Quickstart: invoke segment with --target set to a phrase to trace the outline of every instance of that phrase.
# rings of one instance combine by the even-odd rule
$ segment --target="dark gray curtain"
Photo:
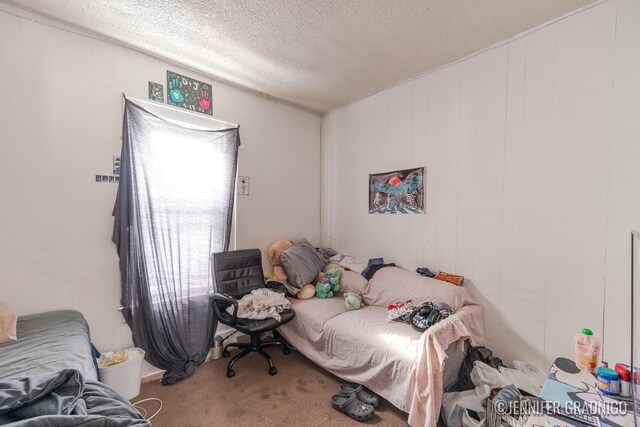
[[[240,141],[238,128],[211,131],[193,130],[163,120],[130,101],[125,100],[120,179],[114,211],[113,241],[117,247],[120,263],[124,316],[132,330],[134,344],[145,350],[147,360],[157,367],[167,371],[162,380],[165,385],[190,376],[206,358],[214,337],[216,323],[210,303],[209,257],[211,253],[227,250],[231,229],[237,156]]]

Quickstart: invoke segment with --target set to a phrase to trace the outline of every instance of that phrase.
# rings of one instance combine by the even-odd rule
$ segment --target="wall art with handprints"
[[[167,103],[171,105],[206,114],[213,115],[212,96],[212,90],[211,85],[183,75],[167,70]]]
[[[424,213],[424,189],[423,185],[424,171],[424,167],[408,169],[369,175],[369,213]]]

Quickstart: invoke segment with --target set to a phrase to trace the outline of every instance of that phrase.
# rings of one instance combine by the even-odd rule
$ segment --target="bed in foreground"
[[[330,372],[346,380],[364,385],[410,415],[409,424],[413,426],[435,426],[439,415],[444,385],[456,375],[462,359],[464,342],[468,340],[475,346],[482,344],[484,327],[482,309],[469,295],[464,288],[434,279],[426,278],[399,268],[389,267],[378,271],[369,282],[356,273],[345,271],[342,279],[343,289],[361,293],[366,305],[359,310],[347,311],[342,296],[327,299],[291,300],[297,317],[277,330],[306,357]],[[454,309],[455,313],[422,333],[415,331],[407,324],[388,321],[387,306],[396,302],[413,300],[416,305],[428,301],[446,303]]]
[[[93,357],[88,325],[81,313],[70,310],[63,310],[18,317],[17,325],[17,341],[0,345],[0,425],[29,426],[150,426],[149,422],[136,411],[131,404],[110,387],[99,382],[96,366]]]

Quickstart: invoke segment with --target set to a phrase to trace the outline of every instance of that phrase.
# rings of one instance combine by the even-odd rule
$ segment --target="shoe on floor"
[[[346,396],[341,394],[339,395],[334,395],[331,399],[332,407],[338,411],[350,416],[353,419],[357,421],[363,422],[371,419],[374,414],[375,410],[373,406],[360,401],[355,393],[350,394],[352,395]]]
[[[380,401],[378,396],[365,387],[361,385],[357,384],[341,384],[340,387],[340,394],[347,396],[352,394],[356,394],[359,400],[376,408],[379,406]]]

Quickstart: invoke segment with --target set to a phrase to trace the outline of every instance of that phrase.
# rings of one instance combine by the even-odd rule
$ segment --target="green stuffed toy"
[[[316,283],[316,296],[319,298],[331,298],[333,294],[340,291],[339,281],[341,274],[341,270],[336,268],[329,268],[325,273],[321,280]]]
[[[355,310],[360,308],[362,304],[362,297],[359,293],[350,291],[344,293],[345,301],[345,305],[348,311],[349,310]]]

